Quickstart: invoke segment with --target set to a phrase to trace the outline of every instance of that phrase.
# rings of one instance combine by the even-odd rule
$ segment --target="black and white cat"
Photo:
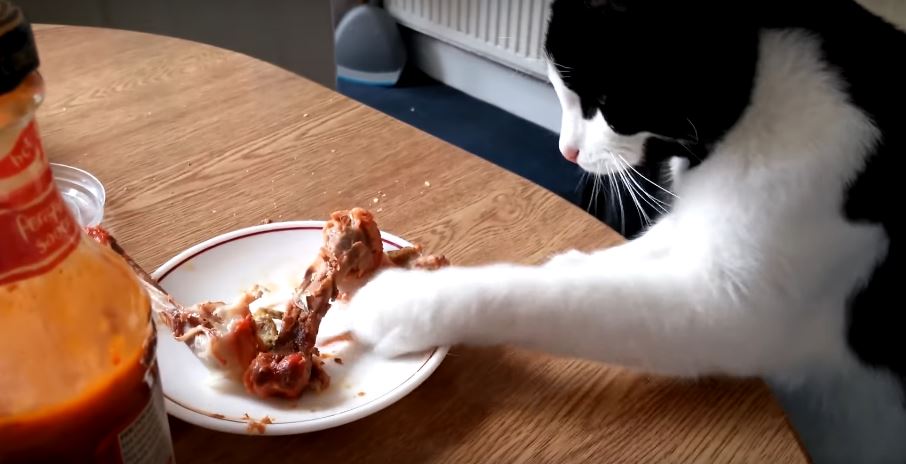
[[[355,334],[389,356],[442,344],[512,344],[677,376],[720,374],[763,377],[804,397],[821,415],[810,423],[793,414],[816,462],[867,463],[906,462],[906,339],[905,310],[893,273],[903,271],[903,236],[895,222],[906,144],[906,35],[849,0],[556,0],[545,45],[550,58],[550,75],[563,109],[560,150],[590,173],[618,175],[646,162],[669,162],[673,175],[670,211],[637,238],[619,247],[591,253],[567,252],[537,266],[502,264],[428,272],[389,270],[362,289],[348,305]]]

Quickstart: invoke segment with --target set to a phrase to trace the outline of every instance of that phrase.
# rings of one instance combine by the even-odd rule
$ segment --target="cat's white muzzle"
[[[599,174],[607,174],[611,171],[621,171],[629,168],[625,165],[636,166],[642,161],[645,141],[650,134],[644,133],[628,136],[617,134],[611,129],[599,112],[595,117],[588,120],[580,118],[570,117],[568,121],[565,116],[561,129],[560,144],[561,150],[566,157],[566,150],[570,148],[578,149],[578,156],[576,161],[584,170]]]
[[[638,152],[634,152],[624,149],[599,149],[597,150],[580,152],[577,163],[582,169],[591,173],[606,175],[630,170],[630,166],[635,166],[640,162],[641,158]]]

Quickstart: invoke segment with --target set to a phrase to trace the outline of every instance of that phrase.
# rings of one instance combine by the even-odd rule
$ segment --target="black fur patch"
[[[545,43],[546,52],[560,71],[565,85],[579,95],[584,115],[589,119],[599,110],[615,132],[625,135],[646,131],[667,139],[679,141],[701,155],[733,126],[749,103],[758,53],[758,36],[755,27],[736,27],[733,19],[744,20],[731,6],[734,2],[707,0],[693,2],[669,0],[605,1],[560,0],[553,3],[551,19]],[[671,156],[690,157],[689,152],[677,144]]]

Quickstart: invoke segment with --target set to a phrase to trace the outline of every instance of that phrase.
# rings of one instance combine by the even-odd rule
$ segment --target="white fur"
[[[704,163],[681,175],[672,212],[637,239],[618,247],[589,254],[567,252],[537,266],[501,264],[470,268],[454,267],[437,271],[386,271],[362,289],[349,305],[356,335],[389,355],[425,349],[440,344],[515,344],[566,356],[576,356],[670,375],[697,376],[718,373],[742,376],[765,376],[779,386],[820,390],[836,416],[851,418],[846,427],[820,433],[815,430],[804,432],[817,462],[889,462],[906,457],[906,432],[899,391],[889,375],[863,367],[846,347],[845,300],[885,254],[888,240],[881,227],[849,224],[841,215],[845,185],[858,173],[879,134],[865,114],[849,103],[839,78],[821,60],[819,43],[808,35],[792,32],[765,32],[751,107]],[[577,98],[551,75],[564,108],[563,143],[580,149],[580,165],[596,171],[609,159],[608,151],[630,149],[639,141],[614,135],[599,116],[587,122],[574,114]],[[866,426],[870,421],[887,423],[886,435]]]

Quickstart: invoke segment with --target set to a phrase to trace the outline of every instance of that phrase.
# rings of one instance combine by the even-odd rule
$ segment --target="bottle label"
[[[124,464],[164,464],[173,462],[173,452],[170,438],[169,427],[160,384],[155,381],[150,399],[144,409],[133,422],[117,435],[121,459]]]
[[[142,388],[146,388],[149,393],[148,397],[136,406],[129,420],[111,432],[96,448],[96,461],[114,464],[174,464],[174,455],[169,426],[155,353],[156,341],[153,334],[146,345],[145,357],[140,363],[145,370]],[[132,405],[123,405],[123,408],[132,408]]]
[[[20,134],[11,151],[4,156],[0,161],[0,179],[10,178],[18,175],[33,165],[36,160],[45,158],[40,138],[35,122],[32,120]]]
[[[33,120],[20,134],[11,151],[0,156],[0,250],[0,286],[46,273],[69,255],[76,247],[81,236],[79,227],[56,187],[51,169],[45,156],[35,124]]]

